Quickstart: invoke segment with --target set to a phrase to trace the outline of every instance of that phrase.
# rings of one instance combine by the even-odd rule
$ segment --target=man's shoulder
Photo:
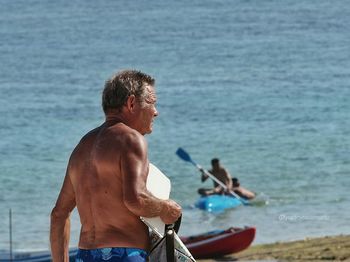
[[[135,138],[139,139],[143,139],[143,136],[136,130],[130,127],[129,126],[122,123],[118,124],[120,125],[113,126],[110,130],[115,134],[127,139],[128,138],[134,139]]]
[[[128,147],[133,146],[138,146],[143,145],[147,142],[146,141],[143,135],[142,135],[136,130],[124,124],[122,124],[111,128],[110,131],[112,132],[112,136],[111,136],[113,140],[121,145],[124,145]]]
[[[118,140],[123,139],[121,140],[128,139],[143,139],[143,137],[139,132],[134,129],[123,123],[117,123],[117,124],[104,128],[101,129],[100,137],[105,137],[103,138],[110,137]]]
[[[87,144],[91,144],[91,143],[98,134],[100,130],[100,127],[98,127],[96,128],[92,130],[91,130],[84,135],[82,137],[76,147],[78,148],[82,146]]]
[[[105,127],[101,126],[94,129],[85,134],[80,141],[78,145],[94,143],[93,144],[99,143],[103,143],[107,142],[111,144],[117,143],[121,145],[125,143],[127,144],[134,143],[143,143],[145,139],[140,133],[126,125],[122,123],[113,126]]]

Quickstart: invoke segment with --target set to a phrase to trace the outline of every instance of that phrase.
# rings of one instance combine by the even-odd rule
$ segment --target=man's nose
[[[157,117],[159,114],[155,106],[154,111],[154,117]]]

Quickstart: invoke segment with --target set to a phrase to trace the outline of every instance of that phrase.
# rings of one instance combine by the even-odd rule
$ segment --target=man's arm
[[[205,175],[205,170],[202,168],[199,169],[199,170],[201,173],[201,181],[202,183],[206,181],[207,180],[209,176],[206,174]]]
[[[67,171],[59,196],[57,200],[56,204],[51,213],[50,238],[51,249],[52,259],[53,262],[69,262],[69,249],[70,227],[70,214],[76,205],[75,197],[73,187],[69,176]]]
[[[140,135],[131,133],[126,139],[127,143],[127,147],[121,155],[121,171],[123,179],[123,196],[124,202],[128,209],[137,216],[150,217],[160,216],[164,223],[169,224],[174,223],[181,214],[181,208],[178,204],[171,200],[162,200],[155,197],[146,189],[146,184],[149,168],[149,164],[147,154],[147,145],[145,139]]]

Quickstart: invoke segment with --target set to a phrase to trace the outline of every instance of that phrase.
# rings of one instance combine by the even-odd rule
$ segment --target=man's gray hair
[[[134,95],[139,102],[142,103],[144,102],[148,94],[146,91],[146,86],[154,86],[155,82],[155,79],[149,75],[135,70],[125,70],[120,72],[119,72],[106,81],[103,92],[102,97],[102,104],[103,110],[106,114],[110,110],[116,110],[121,111],[122,107],[126,104],[127,100],[130,95]]]

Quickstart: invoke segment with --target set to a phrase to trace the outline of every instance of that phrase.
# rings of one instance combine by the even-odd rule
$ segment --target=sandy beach
[[[350,261],[350,235],[341,235],[337,236],[328,236],[317,238],[307,238],[303,240],[288,242],[278,242],[270,244],[254,245],[246,250],[239,253],[228,256],[222,258],[206,260],[197,260],[202,262],[221,261],[298,261]]]

